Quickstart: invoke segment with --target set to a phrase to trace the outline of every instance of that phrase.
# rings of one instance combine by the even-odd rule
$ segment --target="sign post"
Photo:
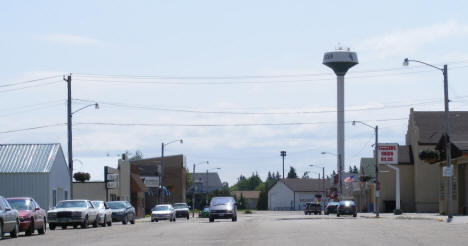
[[[394,214],[397,215],[401,214],[400,201],[400,175],[399,168],[393,165],[398,164],[398,143],[379,143],[378,150],[378,164],[381,165],[383,164],[394,170],[395,170],[395,179],[396,177],[395,183],[396,187],[395,208]]]

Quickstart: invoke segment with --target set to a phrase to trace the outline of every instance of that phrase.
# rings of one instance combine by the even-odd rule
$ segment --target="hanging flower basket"
[[[440,156],[438,152],[433,150],[425,150],[421,152],[420,151],[419,158],[422,160],[430,164],[433,164],[439,161],[440,160]]]

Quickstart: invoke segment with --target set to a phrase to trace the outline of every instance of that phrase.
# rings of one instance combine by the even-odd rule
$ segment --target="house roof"
[[[53,144],[0,144],[0,173],[49,173],[58,154],[61,149],[60,144],[57,143]]]
[[[329,186],[329,182],[325,181],[325,182],[321,179],[280,179],[279,182],[281,182],[285,184],[288,188],[294,192],[311,192],[322,191],[323,189],[323,184],[325,184],[325,188],[326,190]]]
[[[207,172],[202,172],[200,173],[192,173],[192,177],[195,181],[196,182],[201,182],[203,187],[214,188],[221,188],[223,185],[217,172],[211,172],[205,173]]]
[[[247,199],[258,199],[260,194],[260,191],[232,191],[233,195],[237,198],[239,199],[241,197],[241,193],[243,197]]]
[[[420,136],[419,140],[418,140],[420,144],[437,144],[442,135],[445,131],[445,113],[442,111],[410,111],[413,115],[415,123],[419,129]],[[468,134],[468,111],[451,111],[449,113],[450,127],[452,135],[463,134]]]

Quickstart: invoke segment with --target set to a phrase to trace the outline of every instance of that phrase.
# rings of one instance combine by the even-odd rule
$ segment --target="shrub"
[[[90,175],[91,174],[82,172],[78,172],[74,174],[73,177],[76,181],[81,182],[85,182],[90,180]]]

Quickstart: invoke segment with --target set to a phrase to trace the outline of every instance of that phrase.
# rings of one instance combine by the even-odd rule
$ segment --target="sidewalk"
[[[380,214],[379,218],[377,218],[375,214],[373,213],[359,213],[358,216],[364,218],[385,219],[396,219],[419,220],[432,220],[442,222],[447,222],[447,217],[448,216],[431,213],[404,213],[400,215],[395,215],[392,213],[380,213]],[[452,224],[468,224],[468,216],[453,216],[452,220],[449,222]]]

